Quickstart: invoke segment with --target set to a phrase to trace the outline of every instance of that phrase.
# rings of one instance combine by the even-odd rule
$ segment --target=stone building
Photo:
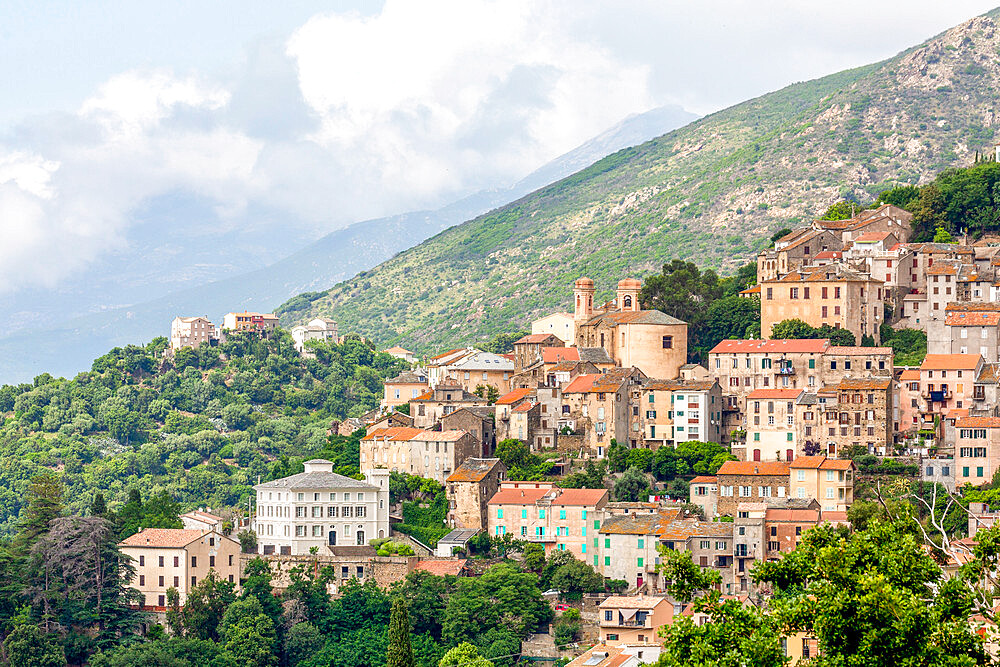
[[[766,556],[767,560],[775,560],[788,553],[794,551],[802,537],[808,530],[825,523],[836,525],[849,525],[846,512],[821,510],[817,508],[794,508],[768,507],[765,511],[765,531],[767,543]]]
[[[448,519],[451,527],[485,531],[488,527],[488,502],[496,494],[506,477],[507,468],[498,458],[468,458],[445,481],[449,506]]]
[[[558,417],[560,424],[564,424],[574,431],[583,435],[583,444],[600,457],[604,456],[613,439],[620,443],[628,442],[629,414],[629,405],[632,387],[646,377],[636,368],[617,368],[598,375],[579,375],[562,390],[563,399]]]
[[[838,236],[829,230],[801,228],[792,231],[775,241],[774,247],[762,251],[757,258],[757,283],[775,279],[797,269],[824,252],[841,250],[844,244]]]
[[[441,428],[445,431],[455,430],[469,433],[480,443],[481,449],[477,456],[489,457],[493,455],[497,441],[494,412],[495,406],[481,407],[464,407],[449,413],[441,418]]]
[[[249,331],[270,332],[278,328],[279,324],[278,317],[273,314],[265,314],[254,312],[245,311],[243,312],[232,312],[228,313],[224,316],[223,329],[230,331]]]
[[[636,367],[648,376],[667,379],[678,378],[681,366],[687,363],[687,323],[655,310],[641,310],[638,297],[642,286],[638,280],[626,279],[619,282],[615,300],[597,308],[594,303],[594,282],[587,278],[579,278],[574,285],[574,291],[577,347],[603,347],[618,366]]]
[[[527,367],[543,359],[543,349],[548,348],[560,348],[565,349],[565,341],[550,333],[528,334],[513,343],[514,366],[514,372],[519,373]]]
[[[870,453],[884,451],[891,446],[893,439],[894,392],[892,378],[878,377],[844,378],[838,385],[837,423],[828,425],[822,436],[825,444],[824,451],[832,454],[838,452],[848,445],[859,445],[867,447]]]
[[[860,343],[865,335],[870,336],[878,342],[880,335],[879,330],[884,318],[884,287],[882,282],[841,264],[830,265],[797,270],[780,278],[761,282],[761,330],[763,338],[771,338],[773,325],[785,320],[799,319],[814,327],[826,325],[847,330],[854,334],[856,343]]]
[[[360,466],[363,473],[381,468],[437,480],[441,483],[467,459],[481,456],[481,441],[468,432],[456,430],[439,431],[402,427],[376,430],[368,434],[360,442]]]
[[[716,473],[719,493],[718,504],[718,514],[725,516],[733,516],[736,510],[736,505],[741,502],[762,502],[772,498],[784,498],[788,496],[789,480],[789,468],[787,462],[726,461]]]
[[[704,475],[702,476],[697,476],[690,481],[689,486],[689,503],[697,505],[701,508],[705,518],[710,520],[717,514],[718,492],[718,484],[717,477]]]
[[[414,425],[419,428],[431,428],[438,424],[444,416],[464,407],[485,407],[489,405],[487,399],[478,396],[457,385],[445,384],[439,384],[432,389],[415,398],[410,399],[410,414],[414,419]]]
[[[726,442],[728,434],[723,432],[723,404],[721,388],[716,380],[663,380],[648,378],[632,388],[632,411],[629,435],[631,445],[654,449],[664,446],[675,446],[679,443],[689,441]]]
[[[215,325],[206,317],[178,317],[171,322],[170,346],[173,351],[185,347],[198,347],[202,344],[211,344],[219,339],[219,333]]]

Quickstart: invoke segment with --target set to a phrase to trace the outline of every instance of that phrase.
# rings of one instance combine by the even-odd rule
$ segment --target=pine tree
[[[386,667],[414,667],[414,659],[410,639],[410,626],[407,608],[405,602],[401,599],[396,599],[393,603],[391,610],[389,623]]]

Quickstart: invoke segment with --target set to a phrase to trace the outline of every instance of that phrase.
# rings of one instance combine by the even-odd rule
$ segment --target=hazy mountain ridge
[[[698,117],[673,105],[630,117],[512,185],[479,192],[437,210],[412,212],[360,222],[333,232],[269,266],[247,272],[225,271],[233,276],[164,294],[160,281],[169,279],[163,268],[169,266],[170,252],[154,237],[146,238],[151,254],[147,277],[121,279],[129,282],[112,304],[137,298],[139,302],[76,317],[66,316],[50,329],[33,314],[21,311],[20,328],[30,327],[30,332],[12,333],[0,339],[0,383],[24,381],[46,371],[58,375],[72,375],[89,367],[91,360],[115,346],[146,342],[157,335],[168,335],[171,318],[178,314],[203,314],[216,318],[229,311],[243,309],[267,311],[298,293],[329,288],[332,284],[372,267],[436,233],[518,197],[623,146],[631,145]],[[60,299],[92,288],[86,284],[66,287]],[[207,259],[203,275],[217,275],[222,270]],[[114,282],[99,287],[107,290],[106,299],[114,299]],[[34,295],[35,300],[55,299],[40,289]],[[10,303],[6,312],[19,312]],[[140,296],[145,288],[146,300]]]
[[[726,109],[644,144],[621,151],[517,201],[445,232],[316,298],[294,300],[280,310],[286,325],[320,314],[338,320],[343,331],[357,331],[385,343],[399,342],[422,350],[478,340],[500,330],[523,328],[532,316],[570,304],[569,285],[578,275],[590,275],[607,294],[620,277],[645,273],[676,256],[727,269],[750,260],[759,244],[776,228],[804,221],[843,196],[865,199],[894,182],[920,182],[946,167],[971,162],[975,151],[991,151],[998,117],[993,110],[1000,79],[1000,44],[995,11],[954,28],[889,60],[791,86]]]

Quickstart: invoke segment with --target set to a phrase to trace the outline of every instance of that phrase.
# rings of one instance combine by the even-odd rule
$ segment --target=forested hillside
[[[182,348],[171,363],[161,358],[166,339],[157,339],[145,347],[117,348],[94,361],[92,370],[69,380],[42,374],[31,384],[0,386],[0,534],[13,530],[30,478],[49,469],[61,472],[70,511],[89,507],[99,492],[114,509],[124,502],[133,488],[147,497],[164,490],[183,506],[237,507],[257,481],[298,471],[290,461],[330,448],[326,432],[332,419],[359,415],[376,406],[382,394],[382,380],[401,372],[406,363],[373,350],[369,344],[353,336],[340,345],[317,345],[315,359],[301,358],[286,331],[278,331],[269,339],[252,334],[233,334],[220,347]],[[325,451],[323,455],[337,459],[338,452]]]
[[[889,186],[925,182],[945,167],[970,164],[978,151],[990,152],[995,141],[995,95],[1000,82],[1000,38],[996,11],[965,23],[887,61],[792,86],[717,113],[637,147],[626,149],[509,205],[444,232],[377,267],[327,291],[292,299],[279,311],[286,325],[320,315],[335,318],[343,330],[357,331],[384,343],[399,342],[422,350],[483,339],[499,330],[522,326],[542,312],[569,307],[571,281],[583,274],[595,279],[601,296],[609,295],[619,278],[653,272],[669,258],[679,257],[728,271],[745,262],[775,230],[808,220],[838,200],[867,201]]]

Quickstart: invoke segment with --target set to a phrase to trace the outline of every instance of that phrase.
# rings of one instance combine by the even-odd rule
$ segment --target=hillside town
[[[757,282],[738,295],[759,305],[762,339],[722,339],[700,364],[688,362],[688,323],[641,304],[642,281],[627,277],[616,284],[614,298],[601,304],[594,281],[581,276],[566,290],[571,309],[539,317],[505,354],[465,346],[422,358],[399,345],[384,351],[410,368],[384,381],[381,407],[363,416],[331,423],[331,435],[359,434],[361,480],[337,474],[331,460],[307,460],[301,473],[257,484],[247,528],[255,533],[254,552],[269,561],[276,574],[297,562],[325,563],[337,572],[330,594],[351,579],[389,586],[416,570],[475,577],[470,557],[480,539],[517,542],[571,555],[620,587],[616,593],[585,599],[582,609],[592,621],[591,648],[572,660],[571,665],[640,664],[657,660],[661,628],[680,616],[697,614],[695,605],[671,597],[661,568],[666,552],[687,552],[695,564],[718,574],[717,591],[745,605],[765,605],[770,591],[750,577],[757,563],[778,561],[817,525],[852,528],[847,514],[855,499],[858,453],[913,465],[918,479],[954,490],[991,481],[1000,464],[1000,272],[1000,241],[909,243],[912,214],[890,204],[841,220],[820,220],[782,235],[756,257]],[[148,609],[162,614],[170,585],[181,594],[198,580],[196,562],[235,582],[247,557],[235,540],[220,533],[221,518],[202,511],[199,519],[186,516],[184,530],[143,530],[120,544],[139,565],[135,577]],[[622,451],[676,449],[686,443],[718,443],[729,453],[711,474],[690,473],[684,496],[653,486],[645,497],[623,502],[608,488],[564,488],[560,479]],[[447,533],[431,545],[400,531],[402,519],[390,496],[390,474],[436,481],[447,493]],[[254,331],[266,336],[279,326],[273,314],[227,313],[220,328],[204,317],[178,317],[172,322],[169,353],[216,343],[229,332]],[[885,325],[925,332],[928,350],[919,366],[897,366],[892,347],[880,345]],[[555,478],[517,478],[501,458],[504,443],[517,443],[533,455],[546,457]],[[839,345],[827,338],[777,338],[773,326],[790,320],[849,332],[857,344]],[[342,341],[333,320],[315,319],[290,331],[299,354],[311,355],[309,341]],[[945,554],[957,564],[971,552],[977,530],[992,525],[996,517],[982,504],[969,516],[968,537]],[[791,664],[817,654],[816,638],[800,633],[782,641]],[[164,559],[191,564],[188,575],[165,578],[148,569],[155,557],[162,568]],[[373,546],[389,539],[406,542],[408,556],[383,556]],[[566,655],[550,643],[538,655]]]

